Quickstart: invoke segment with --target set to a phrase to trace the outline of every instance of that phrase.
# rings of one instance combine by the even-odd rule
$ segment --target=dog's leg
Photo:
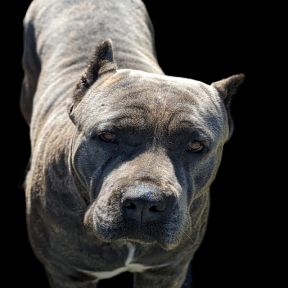
[[[186,261],[172,267],[168,267],[157,269],[150,269],[142,273],[134,273],[134,288],[181,288],[185,280],[190,261]]]
[[[20,101],[20,108],[23,116],[29,125],[31,117],[32,112],[32,108],[33,98],[36,91],[38,79],[40,71],[40,62],[36,50],[35,32],[34,27],[32,23],[25,23],[24,42],[23,64],[24,74],[22,85]]]
[[[98,280],[94,278],[92,279],[88,279],[85,277],[79,277],[79,275],[75,275],[69,276],[53,273],[53,274],[48,272],[47,275],[49,282],[50,287],[53,288],[97,288],[97,286]]]
[[[192,265],[191,262],[187,271],[185,282],[183,283],[182,288],[193,288],[192,273]]]

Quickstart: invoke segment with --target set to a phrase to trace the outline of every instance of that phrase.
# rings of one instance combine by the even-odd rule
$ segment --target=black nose
[[[124,214],[127,220],[133,220],[142,223],[160,220],[162,217],[163,219],[172,205],[172,201],[171,197],[168,197],[162,192],[157,189],[146,189],[141,187],[133,188],[133,192],[132,190],[126,192],[122,204]]]

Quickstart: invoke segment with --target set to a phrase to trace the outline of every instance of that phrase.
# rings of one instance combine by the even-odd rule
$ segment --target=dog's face
[[[70,112],[70,117],[77,127],[72,154],[72,165],[76,176],[85,188],[90,203],[84,219],[85,225],[91,229],[96,236],[104,241],[123,239],[145,243],[157,243],[166,249],[172,249],[180,243],[184,234],[190,233],[192,218],[191,208],[194,199],[207,192],[219,166],[223,147],[230,135],[229,116],[223,100],[220,95],[236,87],[236,82],[242,82],[242,76],[231,86],[231,79],[218,82],[211,86],[197,81],[148,73],[132,70],[115,70],[110,42],[105,42],[98,49],[95,60],[90,65],[75,92],[73,107]]]

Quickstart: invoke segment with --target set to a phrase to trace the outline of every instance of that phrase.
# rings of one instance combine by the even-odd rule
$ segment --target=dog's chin
[[[129,242],[133,244],[133,243],[143,245],[145,246],[156,245],[160,246],[162,249],[167,251],[175,249],[179,244],[179,241],[170,241],[152,240],[145,240],[133,238],[125,238],[125,241]]]
[[[173,218],[173,221],[166,219],[165,223],[159,223],[151,222],[144,225],[139,225],[138,223],[131,221],[126,221],[118,215],[97,215],[97,213],[86,213],[84,220],[84,225],[88,233],[99,241],[106,242],[124,241],[137,243],[141,245],[157,245],[166,250],[171,250],[176,248],[180,243],[182,239],[185,221],[179,216]]]

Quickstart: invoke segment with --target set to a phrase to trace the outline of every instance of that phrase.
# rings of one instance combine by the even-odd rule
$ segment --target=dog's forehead
[[[202,82],[188,79],[157,74],[147,73],[140,71],[123,69],[108,77],[99,85],[95,85],[88,93],[87,98],[83,102],[89,120],[85,117],[92,126],[96,125],[100,122],[117,122],[124,117],[128,119],[132,117],[132,121],[128,122],[134,126],[148,125],[148,123],[158,123],[167,124],[173,117],[175,125],[181,121],[183,122],[187,121],[203,126],[223,126],[223,105],[216,91],[210,86]]]
[[[143,107],[147,106],[151,109],[158,109],[162,106],[172,108],[179,109],[179,106],[188,107],[209,107],[222,105],[219,97],[214,88],[202,82],[190,79],[143,72],[135,70],[122,69],[110,77],[99,87],[92,89],[91,94],[99,95],[96,100],[96,105],[102,103],[101,98],[104,93],[105,103],[117,103],[117,108],[124,107],[133,103],[140,103]],[[158,106],[153,105],[157,102]],[[101,95],[98,94],[100,90]]]
[[[122,69],[114,77],[119,79],[117,85],[124,91],[124,97],[127,90],[131,93],[133,93],[134,98],[148,97],[149,98],[144,100],[162,99],[169,102],[181,101],[192,102],[195,100],[202,98],[204,100],[211,97],[214,91],[210,86],[198,81],[190,79],[143,72],[144,71],[130,70]],[[111,80],[113,81],[113,76]]]

